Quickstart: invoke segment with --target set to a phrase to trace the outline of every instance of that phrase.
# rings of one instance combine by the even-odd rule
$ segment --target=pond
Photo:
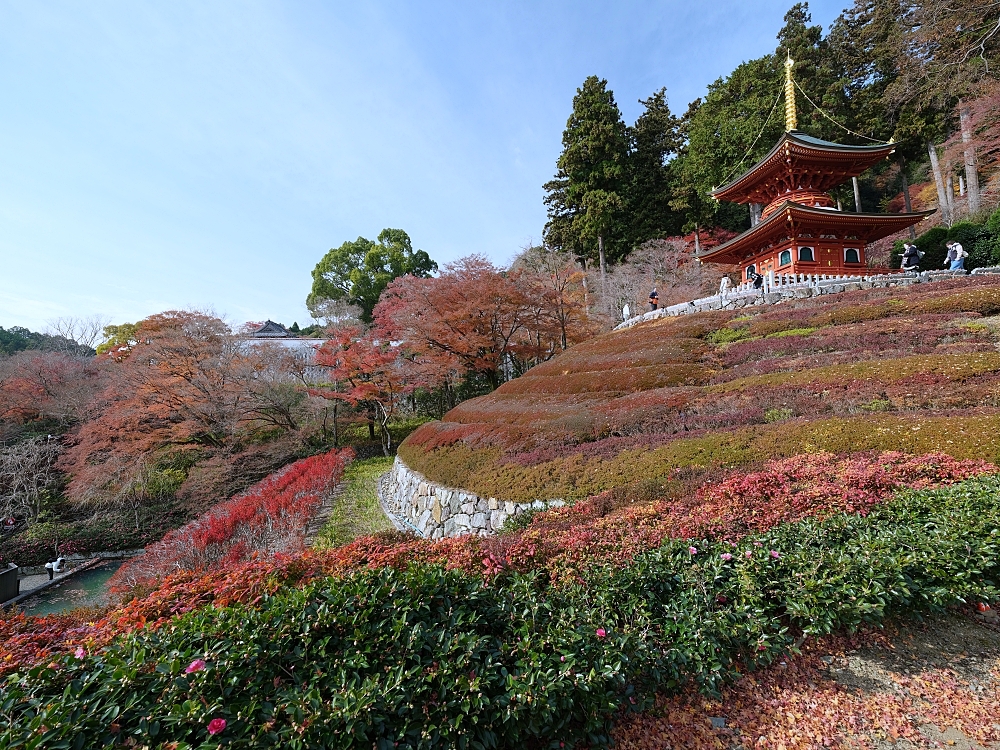
[[[97,606],[107,602],[106,584],[112,576],[122,564],[123,560],[107,560],[70,578],[60,585],[53,587],[23,601],[20,606],[26,614],[38,616],[52,614],[58,614],[80,606]]]

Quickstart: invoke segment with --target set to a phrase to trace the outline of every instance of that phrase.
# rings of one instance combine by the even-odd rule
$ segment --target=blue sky
[[[384,2],[112,2],[0,2],[0,325],[44,329],[47,319],[104,313],[118,323],[177,308],[212,309],[234,323],[267,318],[306,325],[310,271],[327,249],[359,236],[374,238],[383,227],[401,227],[440,264],[477,252],[503,264],[531,238],[539,238],[545,220],[541,184],[551,178],[574,91],[591,73],[607,78],[628,123],[641,112],[638,101],[663,85],[677,114],[711,82],[743,61],[771,51],[790,0],[746,2]],[[814,22],[828,26],[847,2],[810,2]]]

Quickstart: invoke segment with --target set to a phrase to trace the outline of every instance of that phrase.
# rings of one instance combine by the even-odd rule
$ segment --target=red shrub
[[[321,504],[323,496],[339,481],[345,467],[353,457],[353,451],[345,449],[303,459],[269,476],[240,495],[216,505],[199,518],[169,533],[161,540],[146,548],[146,553],[119,570],[112,582],[113,587],[127,587],[155,579],[175,570],[201,570],[216,564],[228,565],[258,556],[302,548],[306,524]]]

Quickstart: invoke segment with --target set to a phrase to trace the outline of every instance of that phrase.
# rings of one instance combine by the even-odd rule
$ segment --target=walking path
[[[305,539],[305,545],[308,547],[313,545],[319,533],[330,518],[335,505],[339,499],[347,485],[346,481],[342,480],[326,495],[322,504],[317,512],[310,521],[306,528]]]

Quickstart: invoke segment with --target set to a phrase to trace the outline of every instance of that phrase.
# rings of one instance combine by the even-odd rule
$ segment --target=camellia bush
[[[542,573],[502,570],[488,577],[425,563],[357,570],[314,580],[301,589],[274,588],[244,604],[209,605],[100,644],[86,638],[66,643],[67,653],[7,675],[0,698],[0,746],[85,748],[117,744],[186,747],[543,747],[558,742],[604,744],[615,712],[646,708],[653,691],[672,692],[694,684],[710,694],[744,670],[772,662],[804,638],[879,623],[894,613],[938,610],[961,603],[997,600],[1000,564],[1000,477],[985,476],[934,490],[907,490],[860,513],[842,512],[785,523],[732,540],[671,539],[622,563],[610,558],[581,572],[577,580],[554,583]]]

